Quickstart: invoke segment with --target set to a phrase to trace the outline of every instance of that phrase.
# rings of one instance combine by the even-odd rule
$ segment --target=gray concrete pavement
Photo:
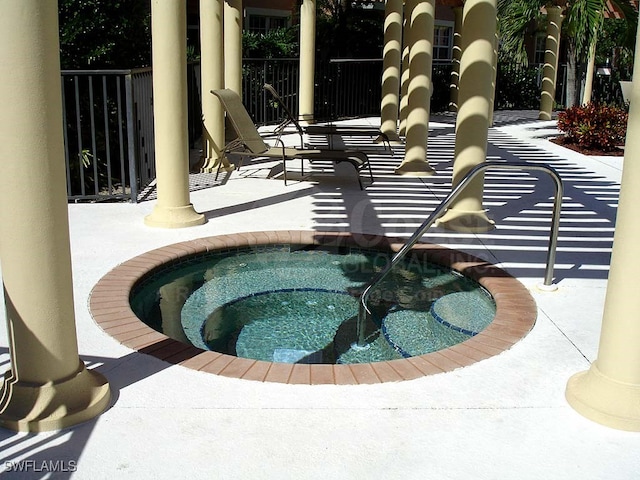
[[[403,154],[398,146],[393,157],[379,149],[370,154],[376,181],[361,192],[350,171],[315,165],[313,179],[282,185],[276,164],[253,162],[227,177],[217,186],[192,192],[192,203],[209,220],[203,226],[177,230],[151,229],[142,222],[155,203],[69,204],[77,327],[81,357],[109,379],[113,392],[112,407],[96,420],[64,431],[32,435],[0,430],[0,469],[7,478],[141,479],[214,478],[237,479],[413,478],[430,479],[636,479],[640,474],[640,434],[611,430],[579,416],[564,400],[564,390],[570,375],[586,369],[596,357],[622,166],[622,157],[585,157],[546,140],[557,133],[553,122],[539,122],[528,112],[496,112],[496,125],[490,132],[489,160],[542,162],[558,169],[566,185],[556,269],[559,290],[549,293],[535,288],[542,280],[550,220],[552,183],[540,175],[487,174],[485,205],[498,226],[492,233],[467,235],[433,229],[423,239],[463,250],[503,266],[529,288],[539,306],[539,317],[531,333],[506,352],[463,369],[400,383],[355,386],[270,384],[233,379],[193,371],[129,350],[104,333],[93,321],[87,307],[88,295],[97,281],[117,264],[151,249],[188,239],[235,232],[284,229],[350,231],[408,237],[447,193],[451,180],[454,133],[452,117],[434,117],[430,126],[429,158],[438,175],[427,179],[403,178],[392,175]],[[0,327],[0,367],[9,366],[7,330]],[[58,460],[58,471],[47,478],[41,468]],[[345,139],[352,146],[362,139]]]

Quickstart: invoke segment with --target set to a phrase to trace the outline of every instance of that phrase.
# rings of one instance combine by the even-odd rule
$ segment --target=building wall
[[[285,27],[291,25],[296,5],[296,0],[274,0],[270,1],[250,0],[243,0],[244,16],[244,28],[249,31],[265,33],[271,29]]]
[[[436,4],[435,16],[436,20],[438,20],[450,22],[454,22],[455,18],[452,7],[438,4]]]
[[[296,4],[296,0],[243,0],[243,7],[248,8],[256,8],[267,9],[284,10],[293,11]]]
[[[287,26],[298,21],[295,15],[297,10],[298,0],[243,0],[244,18],[244,29],[261,32],[281,25],[286,21]],[[451,59],[451,52],[453,33],[454,16],[452,6],[460,4],[460,0],[436,0],[436,24],[441,30],[436,41],[438,53],[435,57],[439,60]],[[188,44],[194,46],[195,50],[199,52],[199,0],[188,0]],[[384,9],[384,0],[374,0],[377,7]],[[449,32],[442,33],[443,28]]]

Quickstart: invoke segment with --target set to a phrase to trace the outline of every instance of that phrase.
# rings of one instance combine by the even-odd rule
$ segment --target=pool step
[[[459,343],[479,333],[491,322],[495,314],[495,307],[490,298],[485,301],[474,292],[461,291],[448,294],[439,298],[432,303],[429,311],[420,311],[403,309],[397,306],[390,310],[383,319],[381,329],[384,337],[394,349],[404,357],[409,357],[428,353],[446,348],[454,344]]]

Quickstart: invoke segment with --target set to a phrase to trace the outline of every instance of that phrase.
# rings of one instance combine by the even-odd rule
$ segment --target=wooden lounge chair
[[[237,136],[224,147],[224,154],[232,153],[245,157],[252,157],[257,158],[264,157],[281,159],[283,164],[284,181],[287,185],[287,174],[286,161],[290,159],[327,160],[336,163],[347,162],[353,165],[356,171],[360,189],[364,189],[360,176],[360,170],[368,167],[370,178],[373,183],[373,176],[367,155],[361,151],[345,150],[307,149],[286,147],[280,137],[276,138],[276,146],[268,146],[259,133],[238,95],[230,89],[212,90],[211,93],[217,96],[226,112],[228,120]]]
[[[326,135],[328,139],[330,149],[333,149],[333,135],[356,136],[375,137],[377,141],[382,142],[387,149],[393,154],[388,136],[380,131],[380,129],[373,127],[353,125],[316,124],[303,126],[299,123],[287,105],[271,84],[264,84],[264,89],[268,91],[281,108],[286,116],[276,130],[276,132],[283,130],[289,125],[294,125],[301,138],[302,143],[303,134],[314,135]]]

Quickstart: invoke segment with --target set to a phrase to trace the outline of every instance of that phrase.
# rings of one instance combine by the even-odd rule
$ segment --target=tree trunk
[[[569,46],[567,54],[567,67],[566,92],[566,107],[568,108],[576,105],[578,95],[577,94],[577,54],[575,45],[572,42]]]

